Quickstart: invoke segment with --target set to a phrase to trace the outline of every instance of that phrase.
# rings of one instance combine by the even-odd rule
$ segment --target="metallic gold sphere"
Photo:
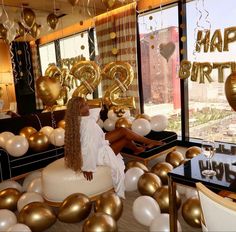
[[[163,213],[169,213],[169,190],[168,186],[162,186],[154,193],[153,197],[157,202],[160,208],[162,214]],[[181,199],[178,192],[176,190],[176,205],[177,209],[179,209],[181,205]]]
[[[182,155],[183,154],[177,151],[172,151],[168,153],[166,157],[165,161],[171,164],[174,168],[180,165],[180,163],[184,160],[184,156]]]
[[[21,195],[21,194],[17,189],[13,188],[8,188],[1,191],[0,192],[0,209],[7,209],[13,211],[15,210],[17,206],[17,202]]]
[[[109,215],[104,213],[98,212],[91,216],[90,218],[86,219],[83,225],[83,232],[117,232],[118,230],[118,228],[115,220]]]
[[[227,100],[229,104],[233,109],[235,112],[236,110],[236,73],[235,71],[231,73],[227,78],[225,82],[225,93]]]
[[[182,209],[182,215],[184,219],[190,226],[200,228],[201,226],[201,208],[199,199],[195,197],[191,197],[193,198],[190,198],[183,204]]]
[[[61,127],[61,128],[65,129],[65,120],[61,120],[57,123],[57,127]]]
[[[95,212],[102,212],[107,214],[111,216],[116,220],[118,220],[120,217],[122,213],[123,209],[123,204],[120,198],[114,193],[107,193],[103,194],[96,200],[94,208]]]
[[[37,130],[35,128],[31,127],[25,127],[20,130],[19,135],[23,136],[28,139],[31,135],[37,132]]]
[[[194,158],[196,156],[200,154],[201,154],[201,148],[200,148],[196,146],[191,146],[193,147],[190,147],[186,150],[185,157],[188,159]]]
[[[144,195],[152,196],[157,190],[157,189],[161,187],[161,181],[159,177],[156,174],[152,173],[145,173],[139,178],[138,183],[138,189],[141,194]]]
[[[50,144],[48,136],[41,132],[37,132],[33,134],[28,138],[29,146],[33,151],[37,152],[46,151]]]
[[[24,206],[21,210],[18,217],[18,222],[27,225],[32,231],[36,232],[40,232],[45,230],[51,226],[56,222],[56,217],[53,211],[46,203],[38,202],[32,202]]]
[[[173,166],[170,163],[164,162],[163,162],[155,164],[151,169],[151,172],[155,173],[161,180],[163,185],[169,184],[168,183],[168,172],[172,171],[173,170]]]
[[[126,163],[126,167],[125,171],[126,171],[131,168],[133,167],[137,167],[142,169],[143,171],[148,172],[149,171],[147,167],[142,163],[137,161],[130,161]]]
[[[121,127],[130,129],[132,125],[132,122],[128,119],[124,117],[123,118],[119,118],[116,122],[115,124],[115,128],[121,128]]]
[[[90,199],[85,195],[81,193],[76,193],[69,196],[64,200],[59,209],[58,215],[57,215],[59,220],[63,222],[70,223],[74,223],[79,222],[87,218],[91,211],[92,205]]]
[[[136,119],[142,118],[145,119],[149,121],[151,120],[151,117],[149,115],[145,114],[139,114],[135,116],[135,120]]]

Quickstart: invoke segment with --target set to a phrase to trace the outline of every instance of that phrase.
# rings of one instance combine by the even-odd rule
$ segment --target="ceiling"
[[[18,21],[22,21],[21,14],[23,7],[31,8],[35,12],[36,18],[36,23],[40,25],[40,33],[39,37],[61,29],[66,27],[77,23],[105,12],[108,10],[103,2],[105,0],[79,0],[77,5],[73,7],[68,0],[7,0],[1,1],[4,2],[4,5],[0,4],[0,14],[6,10],[8,17],[3,13],[0,18],[0,23],[4,23],[8,19],[13,22],[13,21],[17,24]],[[51,30],[47,23],[47,16],[53,12],[59,17],[59,21],[56,30]],[[133,2],[132,0],[116,0],[112,8],[113,9],[121,6],[128,3]]]

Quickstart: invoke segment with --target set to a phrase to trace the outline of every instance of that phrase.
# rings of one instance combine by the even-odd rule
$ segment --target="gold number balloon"
[[[132,67],[128,62],[116,61],[117,62],[112,62],[106,65],[103,70],[103,75],[108,78],[114,81],[114,83],[107,89],[103,98],[105,105],[109,106],[109,107],[113,105],[116,106],[125,106],[129,108],[135,108],[135,104],[134,97],[130,97],[120,98],[120,93],[125,92],[127,91],[134,78],[134,71]]]
[[[235,112],[236,110],[236,71],[235,71],[231,73],[227,78],[225,82],[225,92],[227,100],[229,104],[233,109]]]
[[[45,71],[45,76],[47,76],[51,78],[55,78],[60,80],[61,72],[61,71],[56,65],[52,64],[50,65],[49,65]]]
[[[80,81],[80,84],[73,93],[73,97],[74,96],[86,97],[89,94],[93,93],[96,88],[100,82],[101,81],[100,68],[94,61],[80,61],[76,63],[75,64],[71,69],[71,72],[70,72],[74,77]]]

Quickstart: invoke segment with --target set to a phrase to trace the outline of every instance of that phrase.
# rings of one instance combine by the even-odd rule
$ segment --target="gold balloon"
[[[149,115],[145,114],[139,114],[137,115],[136,115],[135,119],[137,119],[141,118],[145,119],[149,121],[151,120],[151,117]]]
[[[119,61],[115,61],[117,62],[111,62],[107,64],[104,68],[102,72],[103,77],[109,79],[113,81],[113,84],[109,87],[107,89],[104,95],[103,99],[104,103],[107,107],[114,106],[125,106],[128,108],[135,108],[135,102],[134,97],[122,97],[118,96],[122,93],[126,92],[131,84],[134,78],[134,71],[132,66],[127,62]]]
[[[128,119],[124,117],[123,118],[119,118],[116,122],[115,124],[115,128],[121,128],[121,127],[125,128],[129,128],[130,129],[132,125],[132,122]]]
[[[114,5],[116,0],[102,0],[102,3],[106,6],[107,10],[108,8],[112,8]]]
[[[103,194],[96,200],[94,209],[96,213],[97,212],[102,212],[107,214],[111,216],[116,220],[118,220],[120,217],[122,213],[123,208],[123,204],[120,198],[114,193],[106,193],[104,194]]]
[[[79,0],[68,0],[69,3],[73,6],[75,6],[77,4]]]
[[[188,159],[190,159],[200,154],[201,154],[201,148],[200,148],[196,146],[193,146],[191,147],[186,150],[185,157]]]
[[[35,22],[30,30],[30,32],[29,32],[33,38],[35,38],[39,37],[40,33],[40,28],[39,30],[40,26],[36,23]]]
[[[29,28],[31,28],[35,22],[35,18],[36,18],[35,14],[33,10],[29,8],[24,8],[22,12],[22,17],[24,21]]]
[[[37,130],[35,128],[31,127],[25,127],[20,130],[19,135],[23,136],[28,139],[30,136],[37,132]]]
[[[202,215],[201,209],[200,202],[198,198],[194,197],[193,197],[191,198],[190,198],[183,204],[182,209],[182,215],[184,219],[190,226],[200,228],[201,226],[201,213]]]
[[[141,194],[144,195],[152,196],[157,190],[159,188],[162,186],[161,181],[159,177],[153,173],[145,173],[139,178],[138,183],[138,189]]]
[[[152,167],[151,172],[155,173],[161,180],[163,185],[169,184],[168,183],[168,172],[172,171],[173,170],[173,166],[169,163],[165,162],[161,162],[156,164]]]
[[[10,210],[15,211],[15,210],[17,206],[17,202],[21,195],[21,193],[16,189],[12,188],[8,188],[1,191],[0,192],[0,209],[6,209]]]
[[[60,92],[62,87],[59,81],[60,80],[50,78],[50,77],[45,76],[41,76],[36,80],[36,84],[39,97],[40,97],[45,105],[50,106],[54,105],[56,102],[56,101],[60,95]]]
[[[182,155],[183,154],[177,151],[172,151],[168,153],[166,157],[165,161],[171,164],[174,168],[180,165],[181,161],[182,161],[184,160],[184,156]]]
[[[131,168],[133,167],[137,167],[142,169],[143,171],[148,172],[149,171],[147,167],[142,163],[137,161],[130,161],[126,163],[126,167],[125,171],[126,171]]]
[[[56,65],[52,64],[50,65],[49,65],[45,71],[45,76],[52,78],[60,79],[61,73],[61,71]]]
[[[56,27],[58,23],[58,18],[54,13],[50,13],[47,17],[47,22],[50,28],[54,30]]]
[[[229,104],[235,112],[236,110],[236,71],[235,71],[231,73],[227,78],[225,82],[225,93],[227,100]]]
[[[74,96],[86,97],[89,94],[93,93],[96,88],[101,81],[100,68],[95,61],[77,61],[79,62],[75,63],[71,69],[70,73],[76,78],[74,79],[78,79],[81,83],[76,89],[73,93],[73,97]]]
[[[1,25],[0,23],[0,36],[2,39],[6,39],[7,37],[7,30],[2,23]]]
[[[65,120],[61,120],[57,123],[57,127],[59,127],[65,129]]]
[[[153,197],[157,202],[160,208],[162,214],[163,213],[169,213],[169,190],[168,186],[162,186],[154,193]],[[181,205],[181,199],[178,192],[176,190],[176,205],[177,209],[179,209]]]
[[[22,37],[26,35],[26,30],[23,25],[19,22],[18,23],[18,27],[19,25],[18,32],[21,37],[22,35]]]
[[[27,225],[32,231],[36,232],[40,232],[45,230],[51,226],[56,222],[56,217],[53,211],[46,203],[38,202],[32,202],[23,207],[20,212],[18,218],[18,222]]]
[[[96,213],[92,216],[84,221],[82,232],[117,232],[118,230],[118,228],[115,220],[109,215],[104,213],[99,212],[97,213]]]
[[[50,144],[48,136],[41,132],[37,132],[33,134],[28,138],[29,146],[33,151],[37,152],[46,151]]]
[[[63,222],[70,223],[80,222],[81,221],[88,217],[89,213],[90,214],[92,206],[90,199],[85,195],[81,193],[76,193],[69,196],[64,200],[59,209],[58,215],[58,219]]]

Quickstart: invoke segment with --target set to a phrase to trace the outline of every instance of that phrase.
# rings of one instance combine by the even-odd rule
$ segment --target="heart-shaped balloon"
[[[54,105],[60,94],[62,87],[59,80],[54,78],[53,79],[47,76],[40,76],[36,81],[37,91],[39,96],[42,100],[45,105],[50,106]]]
[[[174,52],[175,50],[175,44],[173,42],[170,42],[166,43],[161,43],[159,46],[160,50],[160,54],[167,60],[167,63],[169,59]]]
[[[227,78],[225,82],[225,92],[227,100],[230,106],[236,111],[236,73],[235,71],[231,73]]]

